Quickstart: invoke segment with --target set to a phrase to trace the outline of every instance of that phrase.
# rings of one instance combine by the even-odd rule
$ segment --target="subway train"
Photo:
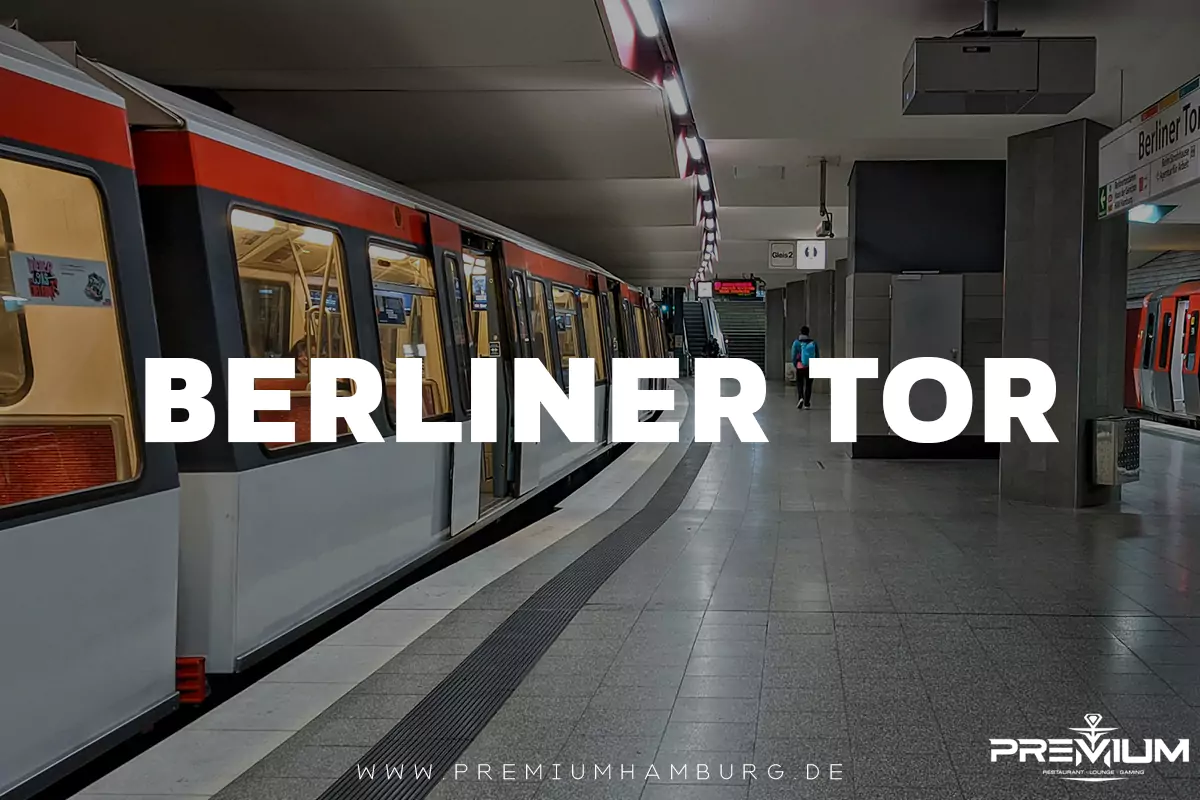
[[[648,296],[597,266],[145,82],[0,28],[0,297],[0,643],[0,795],[24,796],[186,702],[202,699],[205,676],[242,671],[423,561],[453,546],[608,450],[608,379],[612,357],[664,355],[662,318]],[[470,358],[498,358],[499,442],[485,444],[356,444],[348,435],[334,443],[309,443],[307,363],[312,357],[358,357],[380,368],[393,397],[396,358],[422,358],[424,418],[469,422]],[[294,357],[298,376],[258,384],[291,392],[291,408],[259,416],[296,423],[296,443],[229,443],[218,433],[195,444],[146,443],[139,435],[145,359],[160,356],[202,359],[213,369],[212,397],[224,395],[224,363],[232,357]],[[520,445],[512,439],[512,366],[517,357],[536,357],[562,382],[571,357],[594,357],[597,443],[574,444],[544,415],[541,443]],[[394,438],[393,409],[386,402],[373,414],[376,425]]]
[[[1200,327],[1200,282],[1195,281],[1156,290],[1145,297],[1139,309],[1130,309],[1131,316],[1136,315],[1137,338],[1129,337],[1131,391],[1127,390],[1127,404],[1139,410],[1172,421],[1195,425],[1200,419],[1200,366],[1197,362],[1198,335]]]

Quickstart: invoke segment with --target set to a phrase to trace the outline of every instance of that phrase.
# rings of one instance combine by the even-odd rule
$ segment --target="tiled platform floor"
[[[596,593],[461,759],[468,774],[447,776],[430,798],[642,798],[646,800],[748,800],[797,797],[914,800],[1107,797],[1200,799],[1200,483],[1200,444],[1144,436],[1143,481],[1127,490],[1121,508],[1075,513],[1000,504],[996,495],[996,462],[916,463],[851,462],[828,439],[828,412],[795,410],[789,390],[776,387],[760,417],[770,444],[716,444],[682,508]],[[316,798],[537,587],[596,538],[583,529],[539,553],[451,612],[382,668],[222,792],[222,798]],[[1068,783],[1042,775],[1038,765],[989,764],[988,738],[1057,738],[1084,724],[1084,714],[1100,714],[1119,737],[1192,738],[1192,763],[1148,767],[1144,776],[1106,785]],[[544,765],[542,780],[526,780],[525,764]],[[569,780],[571,765],[587,765],[589,780]],[[613,779],[594,779],[594,766],[612,763]],[[721,780],[718,765],[738,765],[735,779]],[[713,779],[697,780],[696,764],[710,764]],[[636,765],[636,779],[620,779],[620,764]],[[687,778],[670,775],[670,765],[690,764]],[[758,780],[743,779],[742,764],[755,764]],[[515,764],[514,781],[500,780],[503,764]],[[820,765],[821,778],[806,780],[806,764]],[[479,764],[490,765],[494,780],[479,781]],[[782,766],[782,780],[765,779],[771,764]],[[842,765],[840,782],[827,779],[833,763]],[[556,762],[564,781],[545,780]],[[660,778],[643,780],[652,763]]]

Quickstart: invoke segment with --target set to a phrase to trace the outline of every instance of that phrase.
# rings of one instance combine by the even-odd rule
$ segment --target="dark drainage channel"
[[[608,466],[630,447],[628,442],[614,446],[485,527],[446,548],[409,565],[385,581],[350,599],[319,618],[288,644],[240,672],[229,676],[210,676],[210,693],[202,704],[181,706],[171,714],[32,796],[28,800],[65,800],[193,722],[288,662],[406,588],[443,569],[488,547],[554,513],[558,504]]]
[[[706,459],[710,445],[693,443],[660,489],[643,508],[538,590],[488,637],[345,774],[321,795],[321,800],[420,800],[430,793],[596,590],[678,510]],[[432,766],[431,779],[414,778],[409,768],[400,779],[361,780],[358,765],[386,775],[388,766]]]

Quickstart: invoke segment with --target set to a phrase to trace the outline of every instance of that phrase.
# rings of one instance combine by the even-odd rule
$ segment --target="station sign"
[[[1137,205],[1153,201],[1180,189],[1200,182],[1200,161],[1196,158],[1200,137],[1200,75],[1172,92],[1102,139],[1099,154],[1099,216],[1103,218],[1125,212]]]
[[[797,259],[798,243],[794,241],[771,241],[769,245],[769,260],[768,265],[770,269],[780,269],[789,270],[797,268]]]

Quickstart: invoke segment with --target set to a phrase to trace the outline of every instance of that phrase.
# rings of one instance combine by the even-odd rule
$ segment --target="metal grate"
[[[360,780],[356,765],[321,795],[322,800],[419,800],[429,794],[591,596],[678,509],[707,457],[710,444],[693,443],[649,504],[544,585],[496,629],[473,652],[358,761],[358,765],[378,765],[380,774],[387,772],[383,765],[406,766],[403,779]],[[410,777],[412,765],[433,767],[432,779]]]

